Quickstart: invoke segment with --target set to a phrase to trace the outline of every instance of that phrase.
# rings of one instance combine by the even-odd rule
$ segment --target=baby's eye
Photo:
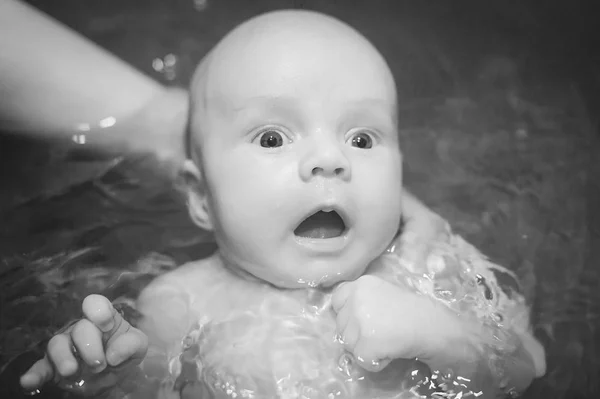
[[[351,136],[349,141],[352,146],[355,147],[362,149],[368,149],[372,148],[373,144],[373,139],[371,135],[365,132],[359,132],[357,133],[356,133]]]
[[[281,133],[273,129],[263,130],[256,138],[259,140],[261,147],[268,148],[275,148],[283,146],[284,143],[289,140]]]

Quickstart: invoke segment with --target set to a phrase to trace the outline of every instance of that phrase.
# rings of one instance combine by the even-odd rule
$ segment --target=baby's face
[[[401,158],[394,115],[396,104],[395,85],[384,61],[367,43],[334,30],[314,34],[309,30],[299,37],[282,30],[276,35],[263,25],[264,31],[241,32],[244,41],[214,52],[201,92],[203,114],[194,118],[193,126],[200,147],[208,213],[222,256],[225,261],[277,286],[290,288],[311,285],[329,285],[361,275],[370,262],[384,251],[397,232],[400,219],[401,183]]]

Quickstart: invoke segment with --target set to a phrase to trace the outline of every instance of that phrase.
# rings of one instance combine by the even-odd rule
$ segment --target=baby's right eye
[[[276,148],[282,146],[290,141],[285,135],[274,129],[270,128],[264,130],[257,135],[253,141],[256,142],[257,139],[262,148]]]

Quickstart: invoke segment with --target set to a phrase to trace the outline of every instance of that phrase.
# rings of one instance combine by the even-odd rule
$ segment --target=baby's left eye
[[[373,144],[373,140],[372,136],[368,133],[361,131],[351,135],[348,141],[354,147],[362,149],[368,149],[372,148]]]
[[[260,143],[261,147],[267,148],[271,148],[280,147],[284,144],[284,140],[282,136],[279,132],[273,130],[269,130],[262,133],[260,137]]]

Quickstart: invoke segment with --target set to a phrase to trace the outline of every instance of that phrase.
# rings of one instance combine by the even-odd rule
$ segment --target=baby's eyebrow
[[[244,119],[263,119],[267,115],[284,119],[288,122],[297,124],[301,124],[302,115],[300,100],[291,97],[277,96],[254,96],[242,102],[230,104],[229,109],[232,115]]]
[[[375,124],[377,127],[386,131],[395,131],[396,122],[395,111],[395,104],[391,101],[379,98],[367,98],[348,100],[340,103],[340,110],[341,123]],[[301,124],[303,111],[302,110],[303,104],[305,100],[291,96],[264,95],[252,96],[241,103],[234,104],[230,104],[230,109],[234,114],[243,115],[253,115],[256,111],[279,115],[290,120],[295,120],[297,124]]]
[[[374,122],[378,124],[383,123],[383,128],[386,130],[395,130],[396,122],[396,109],[395,104],[378,99],[366,99],[353,102],[346,109],[345,119],[359,123],[363,120]]]
[[[233,111],[236,112],[242,111],[250,106],[257,106],[265,108],[273,108],[289,110],[299,106],[300,100],[296,98],[287,96],[278,96],[260,95],[251,97],[245,101],[241,104],[234,104],[232,108]]]

